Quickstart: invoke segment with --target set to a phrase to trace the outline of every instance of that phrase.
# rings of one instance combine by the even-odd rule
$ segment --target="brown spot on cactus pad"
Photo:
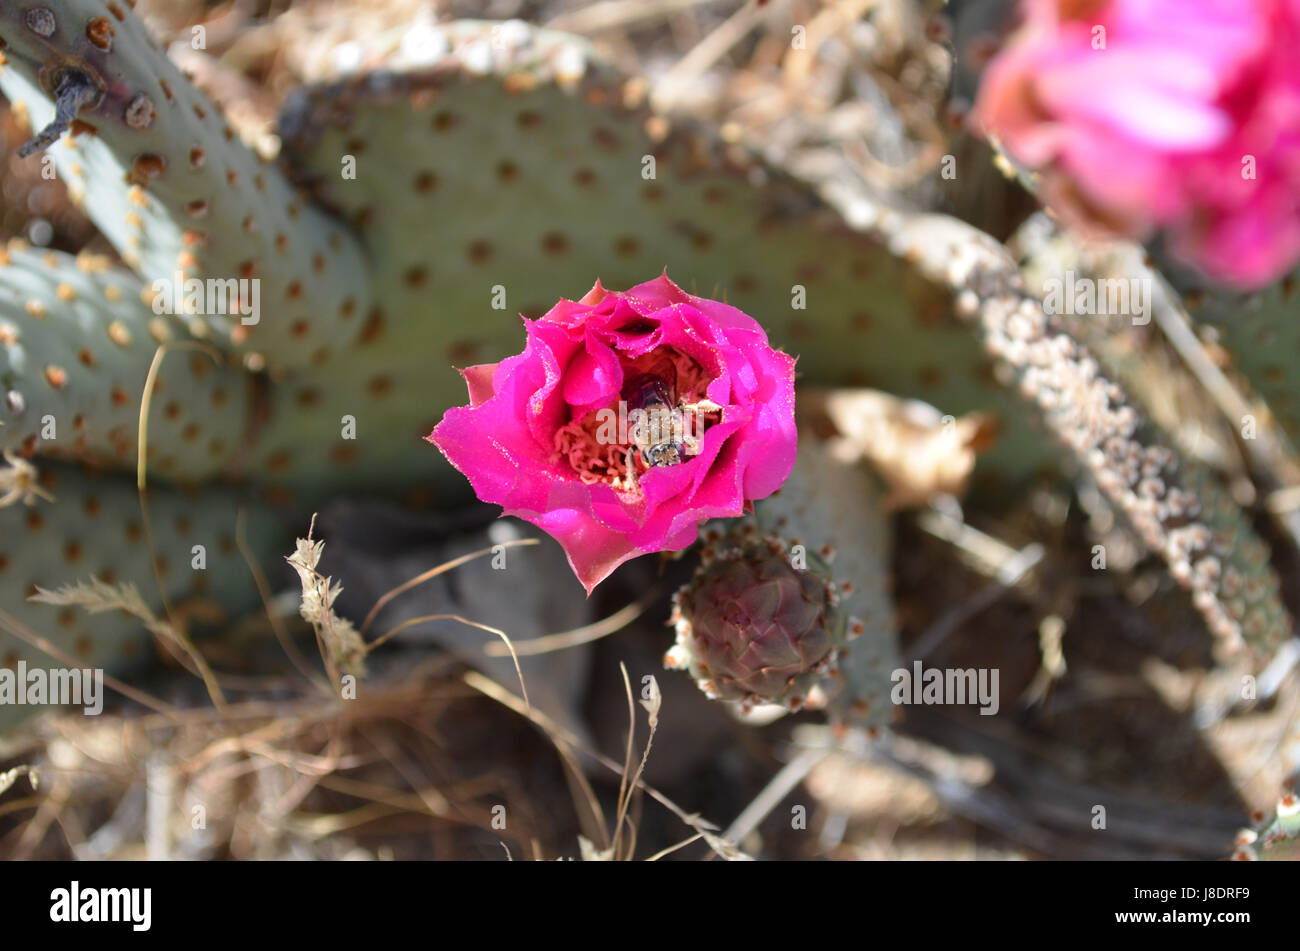
[[[115,33],[110,21],[104,17],[94,17],[86,26],[86,37],[99,49],[108,52],[112,47],[112,40]]]
[[[127,182],[134,185],[145,187],[153,179],[162,175],[166,168],[166,160],[162,156],[152,153],[141,153],[134,161],[126,177]]]

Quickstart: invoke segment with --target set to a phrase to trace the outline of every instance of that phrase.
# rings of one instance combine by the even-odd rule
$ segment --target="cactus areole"
[[[589,592],[621,563],[640,554],[688,548],[706,518],[740,516],[752,500],[764,498],[782,485],[793,467],[797,444],[794,416],[794,358],[771,347],[756,320],[727,304],[689,295],[664,275],[622,293],[608,291],[598,283],[579,301],[562,300],[540,319],[525,322],[527,345],[523,353],[494,364],[463,369],[471,405],[450,409],[428,438],[468,478],[480,498],[544,529],[562,543],[574,572]]]

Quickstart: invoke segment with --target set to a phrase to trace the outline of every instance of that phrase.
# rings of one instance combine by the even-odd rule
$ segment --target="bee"
[[[639,410],[644,414],[645,424],[636,427],[636,449],[643,463],[648,467],[675,466],[685,461],[686,445],[673,439],[675,416],[679,409],[676,395],[668,382],[654,375],[644,375],[633,380],[629,387],[628,412]]]
[[[671,408],[676,405],[676,398],[673,389],[665,379],[647,374],[635,378],[628,387],[630,394],[628,401],[629,410],[640,409],[648,411],[660,407]]]
[[[685,461],[686,448],[684,444],[670,441],[658,443],[640,449],[642,459],[649,467],[662,466],[673,466],[678,465]]]

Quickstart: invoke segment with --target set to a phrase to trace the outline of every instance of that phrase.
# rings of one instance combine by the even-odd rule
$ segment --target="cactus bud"
[[[820,704],[820,685],[835,669],[839,650],[846,642],[846,622],[826,565],[815,555],[809,556],[806,570],[794,566],[781,539],[744,531],[744,522],[718,543],[717,553],[700,565],[692,581],[679,590],[675,598],[676,644],[664,659],[668,667],[686,667],[710,698],[737,701],[746,709],[757,703],[782,703],[792,710]]]

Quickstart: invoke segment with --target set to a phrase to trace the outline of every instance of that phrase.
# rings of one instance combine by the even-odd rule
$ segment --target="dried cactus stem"
[[[84,108],[92,108],[102,97],[102,90],[87,73],[80,69],[72,68],[64,71],[60,76],[54,90],[55,116],[35,137],[18,148],[17,153],[18,158],[25,158],[50,146],[69,129],[73,121]]]
[[[1121,385],[1105,377],[1097,360],[1028,292],[1016,264],[994,240],[955,220],[921,215],[896,232],[892,239],[894,250],[914,261],[923,273],[952,287],[958,312],[978,328],[989,351],[1011,375],[1022,396],[1040,409],[1044,423],[1088,470],[1106,495],[1135,527],[1149,549],[1164,558],[1175,580],[1188,591],[1215,638],[1219,656],[1226,661],[1246,656],[1256,669],[1265,666],[1281,643],[1292,636],[1293,623],[1280,597],[1278,580],[1269,563],[1267,549],[1246,518],[1205,471],[1160,442],[1159,434],[1129,401]]]

